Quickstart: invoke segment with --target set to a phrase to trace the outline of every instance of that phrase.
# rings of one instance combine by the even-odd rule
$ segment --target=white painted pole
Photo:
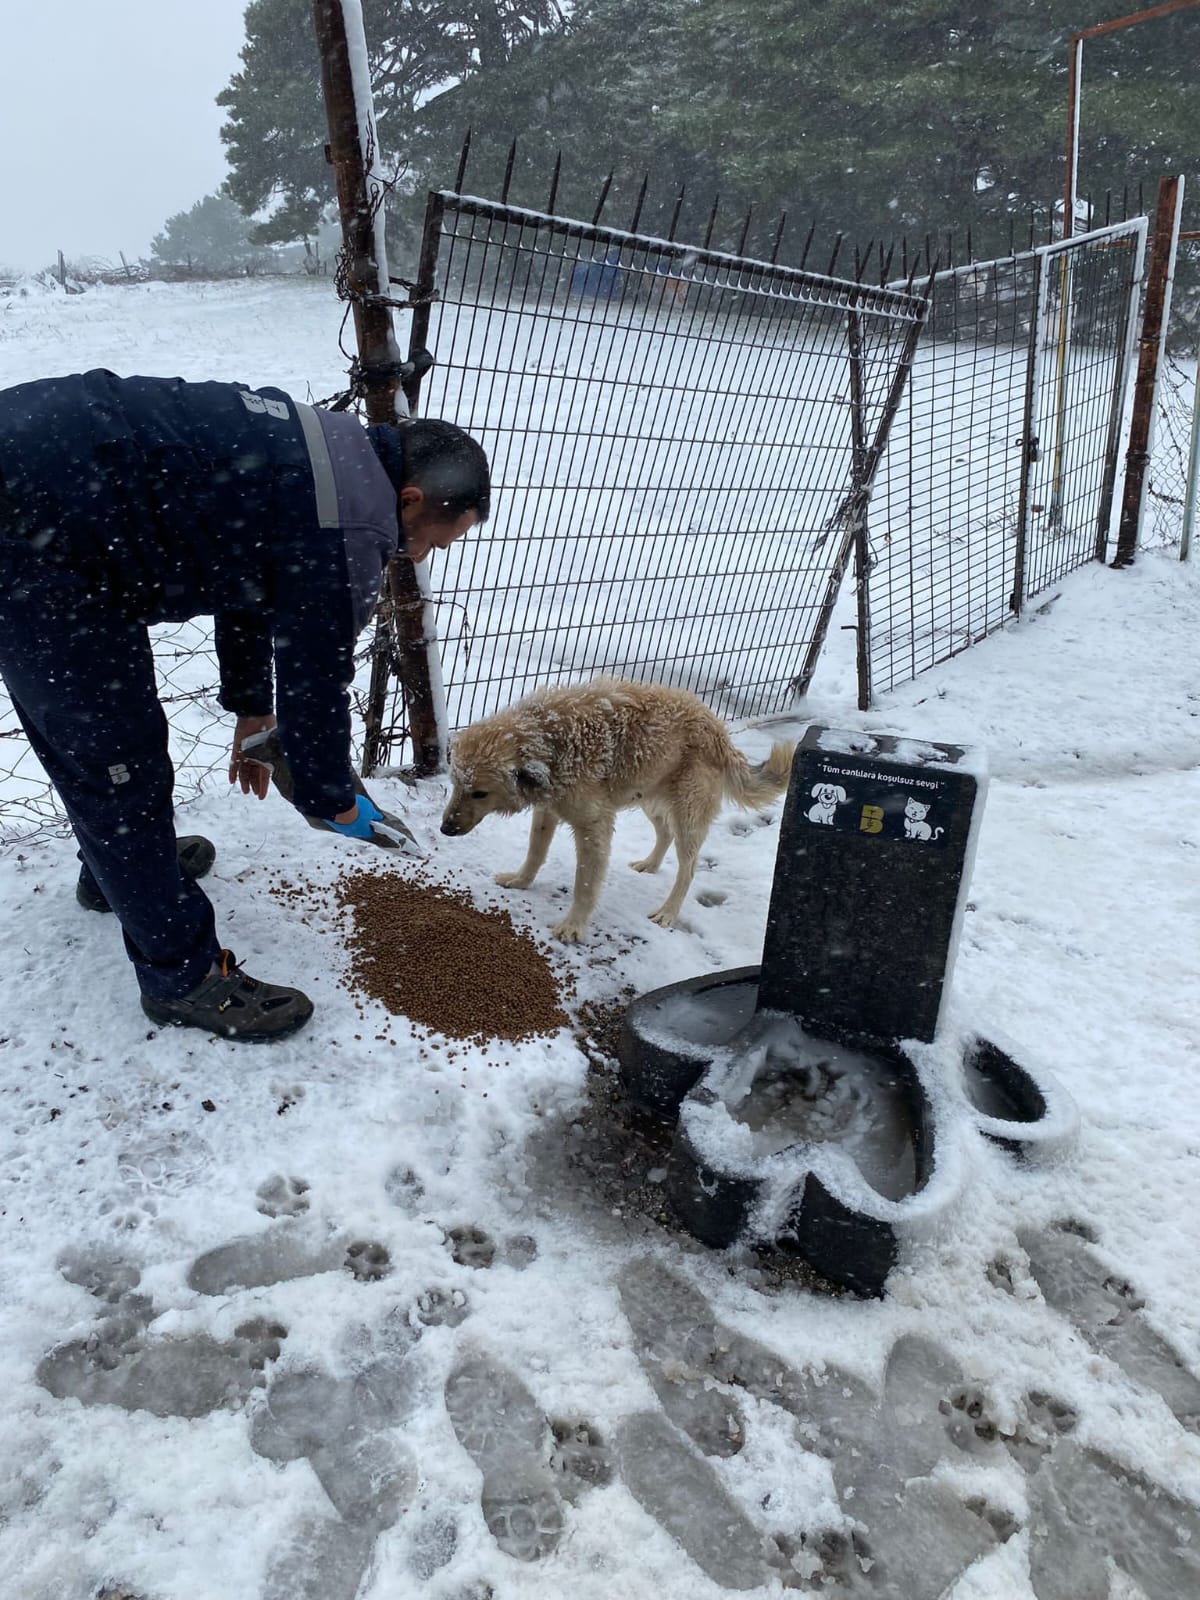
[[[1198,363],[1194,381],[1192,423],[1181,539],[1180,560],[1190,560],[1191,538],[1195,519],[1197,494],[1197,481],[1200,474],[1200,363]]]

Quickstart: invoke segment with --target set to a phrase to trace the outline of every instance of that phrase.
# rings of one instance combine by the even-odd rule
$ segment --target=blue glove
[[[380,810],[364,792],[357,792],[357,815],[351,823],[339,823],[331,819],[308,818],[314,826],[331,830],[345,837],[361,840],[387,848],[397,848],[410,851],[419,851],[419,846],[408,828],[399,818]]]
[[[383,820],[383,814],[366,795],[361,794],[357,795],[357,815],[351,823],[339,823],[330,819],[320,819],[326,827],[344,836],[368,841],[372,840],[371,823]]]

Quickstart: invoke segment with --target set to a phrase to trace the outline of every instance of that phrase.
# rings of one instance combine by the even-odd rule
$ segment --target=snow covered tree
[[[827,0],[578,0],[564,20],[551,0],[363,0],[385,161],[410,164],[393,216],[407,203],[409,243],[425,186],[450,182],[465,129],[474,128],[469,183],[475,193],[498,190],[510,141],[519,138],[513,199],[542,204],[556,152],[564,152],[558,209],[590,216],[601,181],[615,170],[607,217],[627,223],[643,170],[654,175],[642,225],[661,232],[681,184],[687,188],[679,236],[702,236],[714,193],[723,199],[714,244],[735,244],[748,205],[756,212],[749,248],[767,248],[772,219],[784,209],[801,228],[813,217],[860,240],[973,226],[998,246],[1013,218],[1020,230],[1032,207],[1047,222],[1062,188],[1068,35],[1080,22],[1075,0]],[[220,97],[231,113],[224,132],[234,170],[229,190],[247,211],[277,207],[261,238],[298,238],[333,194],[308,0],[251,0],[242,71]],[[1085,58],[1080,187],[1083,194],[1131,184],[1130,203],[1164,171],[1187,170],[1200,136],[1200,102],[1183,76],[1200,36],[1200,11],[1183,11],[1088,43]]]
[[[716,152],[724,186],[767,208],[830,215],[861,234],[958,227],[1049,209],[1062,189],[1068,34],[1081,23],[1074,0],[894,0],[884,8],[867,0],[826,0],[821,6],[797,6],[790,0],[694,0],[682,9],[679,77],[693,84],[693,93],[671,96],[659,120],[682,143]],[[1087,45],[1080,187],[1119,187],[1128,175],[1152,177],[1186,163],[1200,133],[1200,108],[1181,75],[1187,39],[1200,44],[1200,15],[1182,13]]]
[[[646,227],[658,227],[680,183],[695,191],[696,203],[710,204],[720,162],[701,139],[679,139],[661,117],[662,110],[699,92],[698,78],[680,71],[683,20],[690,0],[579,0],[564,28],[550,37],[529,38],[513,50],[501,69],[473,74],[421,109],[417,152],[422,169],[439,182],[453,175],[453,164],[466,127],[474,129],[469,182],[473,192],[495,192],[500,185],[512,139],[519,141],[512,194],[523,203],[542,203],[556,154],[563,151],[562,179],[557,204],[560,212],[591,215],[602,180],[613,170],[607,219],[627,222],[643,172],[650,168],[658,179],[642,215]]]
[[[251,240],[251,226],[235,202],[224,193],[219,192],[204,197],[188,210],[168,218],[161,233],[151,243],[152,258],[159,267],[214,274],[251,273],[269,268],[274,262],[274,253]]]

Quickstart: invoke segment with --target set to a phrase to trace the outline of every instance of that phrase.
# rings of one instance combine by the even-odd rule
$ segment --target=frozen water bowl
[[[1017,1046],[973,1035],[965,1044],[962,1057],[962,1086],[980,1132],[1014,1154],[1029,1160],[1054,1155],[1073,1140],[1078,1128],[1078,1110],[1068,1093],[1043,1068],[1036,1071],[1021,1061]]]
[[[631,1101],[640,1109],[660,1117],[674,1119],[685,1096],[698,1083],[713,1059],[714,1048],[728,1045],[755,1014],[760,967],[748,966],[674,984],[647,993],[631,1003],[623,1019],[618,1045],[622,1082]]]
[[[716,1057],[682,1103],[668,1167],[667,1194],[674,1211],[690,1234],[719,1249],[740,1240],[771,1245],[799,1255],[829,1280],[861,1294],[880,1294],[896,1259],[907,1210],[929,1215],[934,1164],[934,1117],[916,1067],[900,1049],[873,1045],[868,1051],[807,1034],[795,1018],[763,1013]]]
[[[897,1232],[909,1210],[927,1215],[935,1201],[934,1170],[934,1118],[923,1080],[912,1060],[900,1048],[815,1038],[792,1015],[756,1011],[759,968],[747,967],[669,986],[638,998],[625,1014],[620,1047],[623,1082],[634,1105],[677,1120],[666,1180],[668,1199],[684,1227],[702,1242],[719,1249],[740,1240],[769,1244],[800,1254],[827,1278],[861,1293],[879,1293],[897,1255]]]
[[[1070,1097],[1047,1075],[1022,1064],[1015,1047],[973,1035],[960,1046],[946,1041],[911,1048],[846,1033],[833,1040],[807,1033],[797,1015],[757,1010],[760,968],[743,967],[667,986],[638,997],[624,1015],[619,1044],[622,1081],[633,1105],[662,1119],[675,1121],[666,1180],[667,1197],[684,1228],[714,1249],[741,1241],[786,1249],[803,1257],[829,1280],[863,1294],[880,1294],[903,1238],[927,1233],[958,1194],[967,1174],[967,1139],[979,1133],[1023,1157],[1054,1152],[1074,1136],[1078,1117]]]

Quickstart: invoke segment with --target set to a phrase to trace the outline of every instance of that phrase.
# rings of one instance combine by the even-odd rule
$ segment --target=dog
[[[519,703],[462,731],[453,741],[450,759],[452,790],[440,825],[443,835],[470,833],[488,815],[533,811],[525,863],[515,872],[495,875],[501,887],[525,889],[533,883],[560,821],[572,827],[577,848],[573,904],[551,931],[561,942],[579,942],[592,915],[607,868],[616,812],[639,805],[655,827],[655,844],[649,855],[630,864],[639,872],[656,872],[673,842],[677,859],[676,882],[650,919],[666,929],[675,924],[694,875],[699,850],[725,798],[747,809],[761,809],[786,789],[795,744],[777,741],[766,761],[754,767],[732,744],[723,722],[694,695],[681,689],[613,679],[598,679],[585,684],[539,689]]]
[[[845,802],[847,795],[843,786],[819,783],[813,786],[811,793],[816,803],[807,810],[806,816],[809,821],[823,825],[833,825],[837,805]]]

